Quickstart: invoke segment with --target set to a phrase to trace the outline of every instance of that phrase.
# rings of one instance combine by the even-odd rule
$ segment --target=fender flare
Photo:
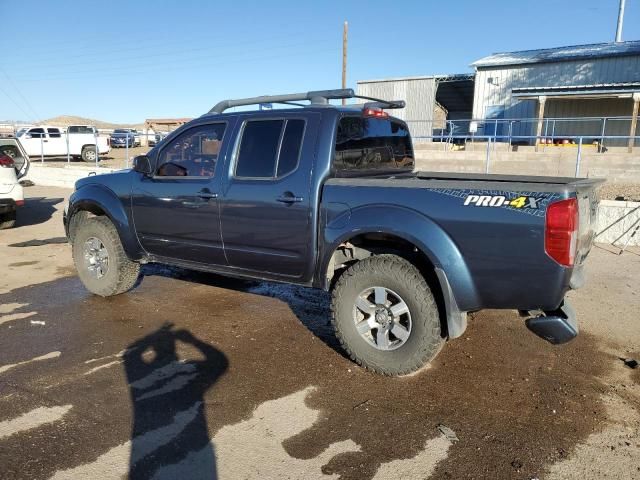
[[[383,204],[377,204],[360,207],[349,211],[347,220],[341,218],[325,227],[316,280],[325,288],[327,287],[325,280],[331,257],[340,244],[356,236],[369,233],[382,233],[392,235],[411,243],[426,256],[434,267],[441,290],[447,318],[448,336],[454,338],[460,336],[466,328],[466,311],[475,310],[480,303],[472,275],[462,254],[453,239],[435,222],[418,211],[405,207]]]
[[[123,246],[124,251],[131,260],[139,260],[146,256],[146,255],[138,240],[129,216],[125,210],[123,204],[113,191],[101,185],[95,184],[90,184],[81,187],[72,194],[69,200],[69,205],[65,221],[65,227],[68,230],[70,222],[74,215],[81,211],[88,211],[95,214],[103,214],[107,216],[115,226]],[[67,237],[69,233],[67,230]]]

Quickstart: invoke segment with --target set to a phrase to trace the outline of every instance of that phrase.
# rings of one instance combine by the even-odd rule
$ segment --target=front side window
[[[219,124],[203,125],[191,128],[174,139],[161,151],[158,161],[156,172],[156,176],[165,177],[213,177],[226,126],[223,122]]]
[[[249,121],[245,124],[236,163],[235,177],[272,179],[282,177],[294,171],[298,164],[304,132],[305,121],[301,119],[262,120]]]
[[[414,162],[414,157],[410,135],[408,129],[404,123],[390,118],[379,118],[356,116],[348,116],[341,119],[338,128],[335,150],[334,169],[336,173],[345,172],[359,173],[366,171],[397,170],[395,169],[409,170],[413,168]]]
[[[45,134],[45,132],[43,128],[34,128],[30,130],[29,133],[31,136],[31,138],[44,138]]]

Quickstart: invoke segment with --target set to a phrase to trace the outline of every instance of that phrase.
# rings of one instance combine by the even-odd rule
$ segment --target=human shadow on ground
[[[221,351],[195,337],[188,330],[174,330],[173,324],[165,324],[159,329],[129,345],[123,356],[124,364],[133,410],[132,444],[130,460],[129,479],[134,480],[150,478],[164,466],[169,466],[172,478],[197,478],[216,479],[217,475],[214,450],[210,440],[205,412],[205,394],[228,368],[227,358]],[[178,350],[180,343],[195,349],[201,358],[194,360],[181,359]],[[184,461],[188,455],[191,461]]]

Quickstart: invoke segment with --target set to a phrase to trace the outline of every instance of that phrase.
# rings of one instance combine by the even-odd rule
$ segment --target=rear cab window
[[[94,130],[93,127],[85,126],[72,126],[68,127],[68,133],[71,134],[94,134]]]
[[[238,178],[251,179],[274,180],[286,176],[296,170],[298,165],[306,122],[302,119],[266,119],[264,120],[249,120],[245,122],[242,132],[235,168],[234,176]]]
[[[355,176],[368,173],[380,173],[386,171],[411,171],[414,166],[414,154],[410,134],[405,122],[392,118],[365,117],[361,115],[352,115],[341,117],[338,127],[333,164],[333,168],[335,176]]]

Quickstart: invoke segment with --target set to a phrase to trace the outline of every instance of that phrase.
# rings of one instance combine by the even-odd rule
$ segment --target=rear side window
[[[50,138],[60,138],[61,136],[60,130],[57,128],[48,128],[47,131],[49,135]]]
[[[414,156],[409,132],[405,124],[397,120],[386,118],[373,118],[357,116],[350,116],[341,118],[338,128],[335,151],[334,166],[335,173],[357,173],[365,171],[388,170],[411,170],[414,165]]]
[[[83,126],[70,126],[68,129],[68,133],[73,134],[93,134],[94,132],[93,127]]]
[[[286,124],[279,156],[277,171],[277,177],[282,177],[295,170],[299,159],[305,123],[303,120],[295,119],[297,120],[288,120]]]
[[[297,167],[299,160],[304,131],[305,121],[301,119],[277,119],[273,120],[259,120],[246,122],[243,132],[236,164],[235,177],[270,179],[282,177],[294,171]]]

